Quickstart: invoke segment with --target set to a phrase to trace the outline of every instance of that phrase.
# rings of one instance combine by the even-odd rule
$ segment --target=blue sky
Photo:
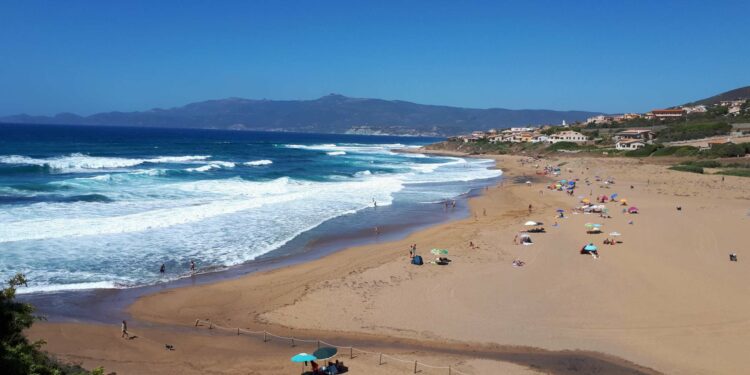
[[[685,102],[750,84],[750,1],[368,1],[92,1],[0,1],[0,115],[23,113],[48,115],[66,111],[83,114],[114,110],[127,111],[177,106],[196,101],[228,97],[280,99],[312,99],[329,93],[471,107],[574,109],[613,112],[642,111]]]

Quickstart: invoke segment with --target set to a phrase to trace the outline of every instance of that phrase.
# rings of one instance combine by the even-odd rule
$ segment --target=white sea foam
[[[251,166],[258,166],[269,165],[273,163],[271,160],[267,160],[263,159],[265,160],[259,160],[251,161],[243,163],[244,165]]]
[[[74,215],[57,216],[53,215],[41,219],[37,216],[30,220],[23,220],[29,213],[28,207],[23,207],[7,214],[17,220],[7,220],[0,228],[0,243],[7,242],[129,233],[163,228],[190,223],[269,205],[276,205],[293,201],[312,202],[310,209],[335,206],[341,203],[353,205],[348,209],[361,209],[369,204],[371,197],[377,196],[382,205],[391,204],[391,194],[403,188],[403,183],[395,177],[387,177],[332,183],[300,181],[284,177],[266,182],[246,181],[238,178],[215,180],[204,180],[166,185],[165,187],[191,193],[188,197],[176,202],[177,206],[153,209],[146,209],[131,213],[118,214],[117,205],[112,206],[116,211],[102,217],[99,207],[81,204],[64,204],[66,211]],[[191,198],[200,195],[205,198]]]
[[[204,165],[199,167],[191,168],[187,168],[184,170],[191,172],[204,172],[208,171],[212,169],[219,168],[219,166],[218,165],[214,165],[208,164],[210,165]]]
[[[168,180],[160,176],[174,170],[161,168],[130,170],[126,173],[112,172],[85,178],[71,178],[50,183],[67,186],[65,190],[77,193],[105,193],[114,200],[108,203],[88,202],[62,203],[52,202],[13,206],[0,211],[0,245],[4,249],[0,261],[0,276],[6,276],[4,270],[30,270],[33,284],[19,293],[46,291],[121,287],[163,281],[157,270],[143,264],[168,262],[168,278],[181,276],[170,272],[175,267],[185,267],[185,259],[197,259],[206,266],[229,266],[245,262],[275,249],[328,220],[370,207],[374,198],[380,207],[391,204],[395,198],[418,202],[438,201],[463,192],[432,183],[475,180],[500,176],[501,171],[489,169],[493,162],[474,159],[444,158],[421,160],[399,158],[389,151],[404,145],[323,144],[288,147],[333,153],[343,152],[341,158],[362,168],[352,177],[339,174],[325,181],[310,181],[285,177],[263,181],[251,181],[240,178],[202,179],[211,175],[183,174],[178,179]],[[234,163],[187,157],[180,159],[136,159],[114,158],[119,160],[141,160],[145,163],[193,163],[188,169],[195,172],[234,167]],[[56,273],[52,270],[70,270],[71,265],[91,273]],[[271,160],[253,160],[241,164],[252,166],[272,164]],[[394,172],[380,172],[383,166]],[[115,167],[90,168],[104,170]],[[409,158],[424,158],[407,154]]]
[[[355,175],[357,177],[361,177],[368,176],[372,175],[372,172],[369,170],[363,170],[365,171],[356,172]]]
[[[87,172],[98,169],[119,169],[131,167],[146,163],[186,163],[207,160],[210,156],[203,155],[181,156],[161,156],[153,158],[144,159],[96,156],[91,156],[80,153],[74,153],[69,155],[43,159],[17,155],[12,155],[0,156],[0,164],[16,164],[48,166],[50,169],[64,173]]]
[[[403,148],[407,146],[400,144],[368,144],[346,143],[339,144],[321,144],[309,145],[291,144],[284,146],[288,148],[316,151],[326,151],[330,156],[332,152],[357,153],[363,153],[370,154],[374,153],[387,154],[394,154],[390,150]],[[339,156],[344,154],[335,154]]]
[[[327,155],[333,156],[337,156],[346,155],[346,152],[344,151],[329,151],[331,152],[327,152]]]
[[[23,287],[20,287],[15,291],[19,294],[41,293],[45,293],[80,290],[97,289],[108,289],[123,288],[123,286],[110,281],[99,281],[97,282],[69,283],[70,284],[39,285],[35,285]]]

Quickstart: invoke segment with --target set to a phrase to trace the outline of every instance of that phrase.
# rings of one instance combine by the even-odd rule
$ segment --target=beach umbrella
[[[628,209],[629,214],[630,213],[636,213],[638,212],[638,208],[634,206],[633,206]]]
[[[541,222],[529,221],[528,221],[523,225],[527,226],[531,226],[542,225],[542,223]]]
[[[621,233],[614,231],[616,232],[612,232],[608,234],[611,236],[621,236]]]
[[[323,360],[328,359],[336,355],[337,353],[337,348],[331,347],[322,347],[313,352],[313,356],[314,356],[318,359]]]
[[[587,228],[593,228],[594,226],[594,224],[590,223],[586,223],[584,226]]]
[[[557,209],[556,212],[560,213],[564,213],[565,211],[562,209]]]
[[[306,362],[314,360],[318,358],[313,355],[306,353],[300,353],[290,358],[291,362],[300,363],[302,363],[302,368],[304,372],[304,367]]]
[[[316,356],[306,353],[300,353],[296,355],[292,357],[291,356],[291,361],[296,363],[299,362],[306,362],[318,359]]]
[[[444,249],[439,249],[433,248],[431,251],[432,254],[437,255],[448,255],[448,250]]]
[[[561,184],[565,184],[569,181],[565,179],[561,180],[560,181]]]
[[[587,198],[585,198],[581,200],[581,202],[586,204],[590,203],[590,200]]]
[[[603,225],[601,224],[593,224],[591,225],[595,228],[599,228]]]
[[[586,251],[596,251],[598,249],[595,245],[591,244],[589,244],[584,247],[585,252]]]
[[[611,195],[610,198],[612,200],[616,199],[619,196],[617,195],[619,194],[615,193]]]

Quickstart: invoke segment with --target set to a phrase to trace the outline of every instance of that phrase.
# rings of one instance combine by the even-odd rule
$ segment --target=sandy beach
[[[169,373],[272,374],[299,373],[301,366],[289,362],[289,356],[315,347],[294,346],[282,340],[265,343],[260,338],[194,325],[199,318],[224,326],[267,331],[286,336],[316,338],[438,366],[448,366],[469,374],[597,373],[738,374],[750,365],[744,354],[750,335],[749,273],[741,244],[747,242],[749,185],[740,177],[701,175],[668,170],[666,165],[648,164],[636,159],[568,157],[521,164],[522,157],[496,156],[497,164],[505,173],[503,183],[470,200],[471,217],[422,230],[402,240],[350,248],[311,262],[206,285],[168,290],[141,298],[129,308],[135,340],[120,339],[119,326],[72,323],[37,323],[28,335],[48,341],[47,349],[61,358],[123,374]],[[607,203],[612,218],[572,212],[581,199],[616,193],[641,210],[638,214],[623,213],[619,202]],[[392,362],[381,365],[375,356],[362,354],[353,359],[343,357],[352,374],[413,373],[413,365]],[[546,188],[554,179],[536,175],[537,166],[562,165],[560,178],[581,179],[574,196]],[[409,264],[409,246],[413,243],[426,261],[433,261],[432,248],[448,249],[452,262],[446,266]],[[543,221],[546,233],[532,234],[533,246],[516,245],[513,240],[527,220]],[[579,249],[590,241],[599,247],[599,259],[579,254]],[[585,223],[602,223],[604,234],[586,234]],[[613,230],[622,233],[615,246],[601,244]],[[595,181],[595,176],[615,178],[611,186]],[[728,253],[737,252],[740,262],[729,262]],[[420,373],[448,373],[420,367]],[[556,209],[564,209],[566,218],[556,218]],[[514,259],[526,262],[521,268],[512,266]],[[174,351],[165,350],[166,343],[176,346]]]

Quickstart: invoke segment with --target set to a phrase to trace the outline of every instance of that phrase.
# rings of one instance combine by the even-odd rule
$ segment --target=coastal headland
[[[63,359],[124,374],[167,373],[286,374],[298,372],[301,365],[289,362],[290,355],[316,349],[318,339],[375,353],[341,354],[353,374],[413,373],[415,361],[433,366],[451,366],[451,371],[420,366],[419,373],[516,374],[550,373],[555,374],[737,374],[750,366],[750,360],[744,354],[750,335],[749,302],[750,282],[740,245],[747,242],[749,186],[741,178],[683,173],[637,159],[581,157],[558,157],[532,161],[522,156],[493,156],[504,173],[503,181],[470,201],[470,217],[427,228],[398,241],[349,248],[314,261],[204,285],[166,290],[139,299],[128,309],[133,340],[120,339],[119,326],[76,322],[35,324],[28,336],[47,340],[47,350]],[[618,201],[606,203],[611,218],[574,211],[582,199],[618,193]],[[409,246],[413,244],[428,263],[434,259],[432,248],[449,249],[450,265],[410,265]],[[278,336],[314,339],[311,343],[272,339],[194,324],[199,319],[224,327],[271,332]],[[532,233],[533,246],[518,245],[514,239],[530,220],[544,222],[545,233]],[[560,179],[579,180],[574,196],[546,188]],[[599,247],[599,258],[580,254],[579,249],[590,242]],[[586,223],[600,223],[604,229],[602,234],[586,234]],[[560,167],[559,176],[536,174],[546,166]],[[617,245],[602,245],[611,232],[619,232]],[[729,262],[728,253],[738,253],[740,262]],[[634,206],[639,209],[638,215],[621,211]],[[406,360],[380,359],[379,353]]]

